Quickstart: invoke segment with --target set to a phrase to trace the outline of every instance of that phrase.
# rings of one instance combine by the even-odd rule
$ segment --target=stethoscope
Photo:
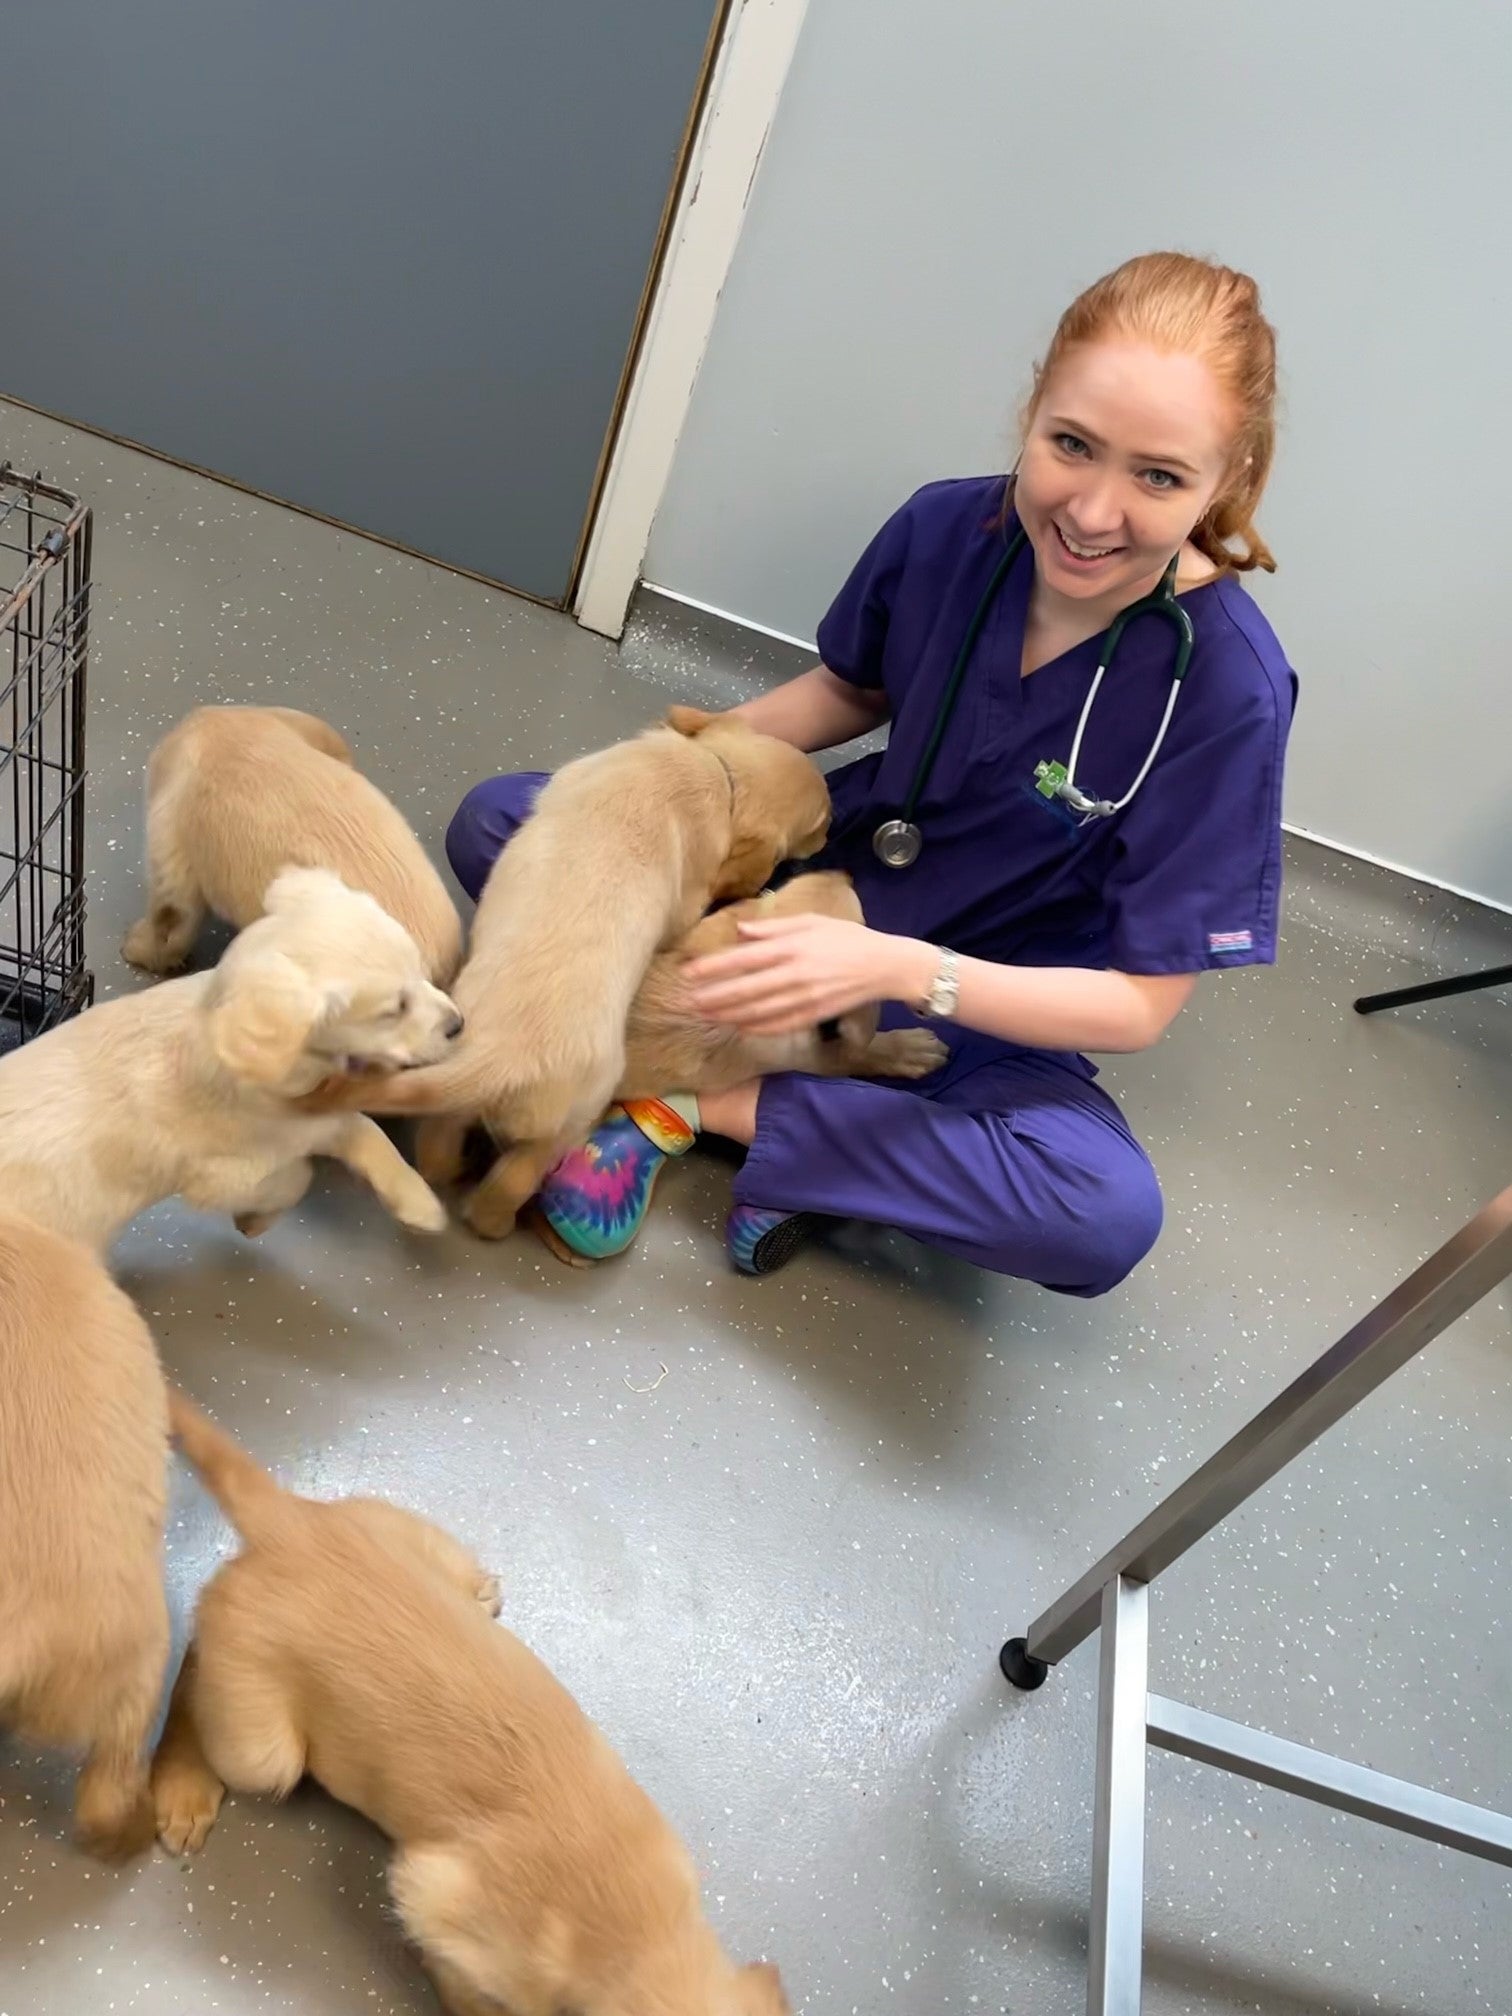
[[[1059,800],[1080,816],[1081,823],[1112,816],[1126,808],[1144,782],[1163,745],[1194,646],[1193,623],[1174,592],[1180,553],[1173,556],[1156,589],[1119,612],[1106,633],[1101,658],[1081,712],[1067,763],[1044,761],[1035,766],[1035,788],[1042,796]],[[1076,785],[1075,774],[1090,713],[1126,626],[1144,613],[1157,615],[1174,625],[1178,639],[1169,694],[1161,722],[1144,763],[1127,791],[1119,799],[1093,798]],[[1020,526],[1009,542],[969,622],[939,704],[931,734],[918,763],[901,814],[879,824],[872,837],[873,852],[883,864],[896,869],[908,868],[919,858],[924,840],[916,817],[957,702],[966,668],[992,605],[1028,538]]]

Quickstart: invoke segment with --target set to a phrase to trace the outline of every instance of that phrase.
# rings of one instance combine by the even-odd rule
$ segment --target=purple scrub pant
[[[1114,1101],[1086,1076],[1080,1060],[1014,1046],[952,1027],[944,1032],[952,1054],[938,1074],[907,1085],[783,1075],[762,1082],[755,1140],[735,1181],[735,1200],[749,1206],[862,1220],[905,1231],[926,1244],[991,1270],[1077,1296],[1094,1297],[1116,1287],[1148,1253],[1159,1234],[1164,1209],[1154,1170]],[[445,847],[457,880],[475,901],[497,856],[527,816],[546,775],[519,773],[491,778],[470,790],[451,821]],[[890,1011],[883,1019],[896,1025],[912,1018]]]

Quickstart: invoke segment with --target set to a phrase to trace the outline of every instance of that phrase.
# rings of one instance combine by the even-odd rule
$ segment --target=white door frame
[[[571,605],[580,624],[612,639],[621,636],[734,252],[762,154],[807,7],[807,0],[735,0],[722,36],[649,311],[646,327]]]

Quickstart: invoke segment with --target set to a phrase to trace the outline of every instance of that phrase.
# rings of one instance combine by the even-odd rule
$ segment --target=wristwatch
[[[942,949],[937,970],[929,988],[918,1006],[918,1013],[930,1019],[948,1019],[955,1014],[959,1001],[960,983],[958,955],[952,950]]]

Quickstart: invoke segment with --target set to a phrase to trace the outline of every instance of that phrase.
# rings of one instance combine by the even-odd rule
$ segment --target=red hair
[[[1208,260],[1171,251],[1135,256],[1087,288],[1062,315],[1044,359],[1035,368],[1033,390],[1022,417],[1025,431],[1035,415],[1048,379],[1068,350],[1106,339],[1131,340],[1202,358],[1230,402],[1236,420],[1226,473],[1216,495],[1191,534],[1192,544],[1222,570],[1275,570],[1275,560],[1253,525],[1253,516],[1269,476],[1275,447],[1276,349],[1274,329],[1262,314],[1258,286],[1249,276]]]

